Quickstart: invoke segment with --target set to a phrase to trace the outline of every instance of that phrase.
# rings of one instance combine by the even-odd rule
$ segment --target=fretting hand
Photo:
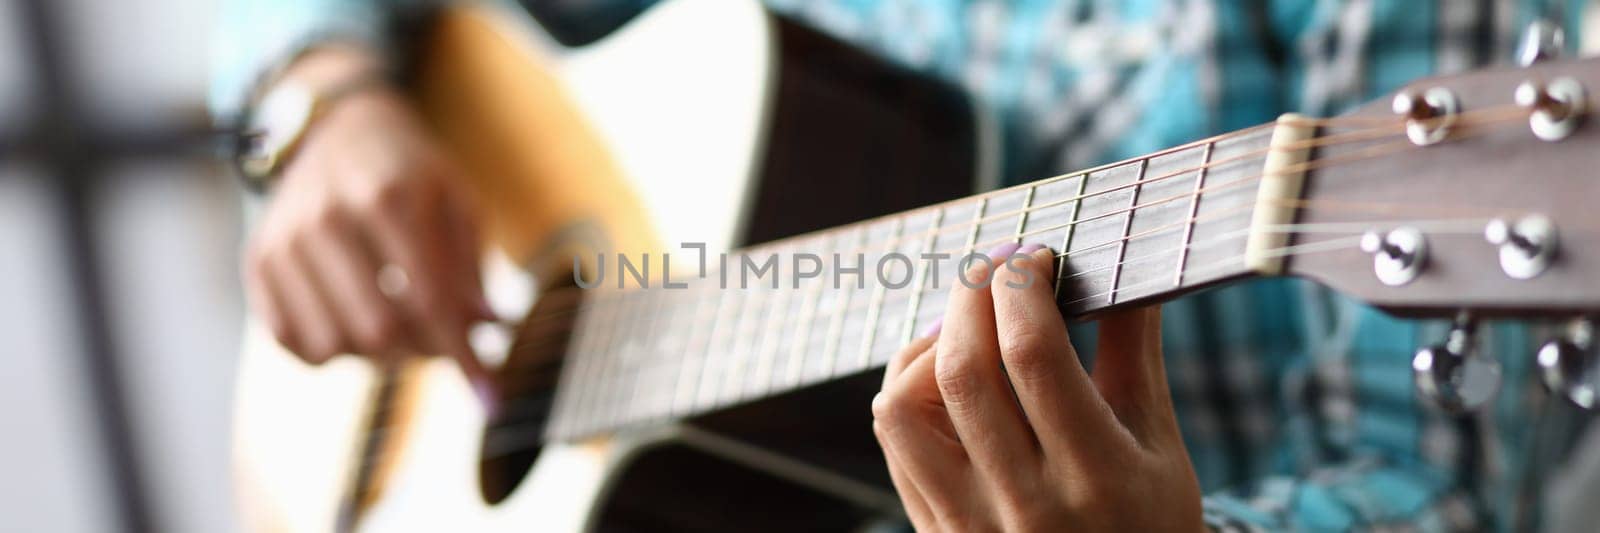
[[[1181,437],[1166,383],[1159,336],[1159,308],[1130,309],[1107,314],[1101,321],[1098,357],[1092,378],[1082,367],[1070,343],[1049,283],[1054,261],[1050,250],[1032,246],[1017,250],[1014,245],[995,250],[993,268],[977,262],[968,272],[967,280],[993,279],[986,289],[956,284],[941,328],[916,341],[890,361],[881,394],[873,401],[874,428],[908,515],[919,531],[1203,531],[1200,490]]]

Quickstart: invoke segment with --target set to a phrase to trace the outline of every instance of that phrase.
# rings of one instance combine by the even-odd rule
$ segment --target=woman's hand
[[[392,89],[374,88],[340,98],[307,132],[302,146],[283,171],[280,182],[247,246],[243,269],[251,307],[268,324],[279,343],[309,362],[319,363],[343,352],[386,357],[414,354],[440,354],[455,357],[480,390],[486,383],[483,369],[466,339],[473,322],[494,318],[484,299],[479,274],[480,250],[472,198],[458,172],[439,149],[405,99]],[[352,50],[323,51],[301,60],[288,76],[300,76],[298,82],[313,86],[363,68],[369,59]]]
[[[914,342],[889,362],[882,391],[873,402],[874,429],[909,517],[919,531],[1203,531],[1200,489],[1182,441],[1166,383],[1159,336],[1159,308],[1149,307],[1109,313],[1101,320],[1099,352],[1092,378],[1082,367],[1070,343],[1052,292],[1053,253],[1047,248],[1010,246],[990,252],[997,265],[974,264],[966,279],[991,281],[986,289],[956,284],[940,331]]]

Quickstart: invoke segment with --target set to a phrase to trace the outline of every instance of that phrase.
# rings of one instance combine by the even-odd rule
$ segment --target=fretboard
[[[564,440],[641,422],[683,418],[879,367],[918,333],[942,316],[962,256],[1010,242],[1048,245],[1059,256],[1054,285],[1060,310],[1071,319],[1115,306],[1155,301],[1249,273],[1243,257],[1272,128],[1262,127],[1191,144],[1120,163],[728,253],[725,265],[713,253],[703,279],[694,268],[674,264],[673,281],[686,285],[614,288],[620,276],[614,261],[607,263],[609,289],[593,289],[578,317],[546,438]],[[803,254],[822,259],[817,276],[797,277],[816,268]],[[883,260],[894,252],[913,261]],[[775,258],[772,270],[761,271],[769,258]]]

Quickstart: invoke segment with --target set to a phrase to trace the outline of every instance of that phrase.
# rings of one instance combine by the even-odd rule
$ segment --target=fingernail
[[[499,406],[497,396],[494,391],[492,384],[487,381],[475,381],[472,385],[473,390],[485,412],[487,418],[493,419],[497,415]]]
[[[993,248],[987,253],[988,257],[994,260],[1000,260],[1005,259],[1016,253],[1020,245],[1014,242],[1010,242],[999,245]]]
[[[930,337],[939,333],[942,329],[942,317],[935,320],[932,324],[923,330],[920,336],[923,337]]]
[[[1016,251],[1016,253],[1021,254],[1031,254],[1039,250],[1044,248],[1044,246],[1036,243],[1030,243],[1023,246]]]

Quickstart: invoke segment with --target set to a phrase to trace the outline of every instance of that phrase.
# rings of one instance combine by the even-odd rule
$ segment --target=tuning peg
[[[1444,342],[1419,349],[1412,360],[1415,385],[1422,396],[1449,413],[1462,414],[1485,404],[1492,398],[1500,385],[1501,368],[1497,360],[1479,353],[1475,344],[1475,321],[1464,313],[1458,316]]]
[[[1426,265],[1427,253],[1427,241],[1421,231],[1412,227],[1401,227],[1382,234],[1376,230],[1365,232],[1360,241],[1360,249],[1374,256],[1374,273],[1382,283],[1391,286],[1401,286],[1415,279]]]
[[[1554,393],[1561,395],[1582,408],[1592,409],[1597,402],[1600,391],[1600,365],[1596,364],[1600,354],[1596,344],[1594,322],[1587,318],[1580,318],[1569,323],[1565,336],[1545,343],[1538,351],[1536,358],[1543,382]]]
[[[1456,120],[1460,109],[1460,104],[1454,93],[1442,87],[1433,87],[1421,93],[1408,88],[1396,94],[1391,106],[1394,113],[1405,119],[1408,139],[1419,147],[1437,143],[1445,139]]]
[[[1560,76],[1547,84],[1537,79],[1526,80],[1515,89],[1513,97],[1517,105],[1529,110],[1529,127],[1538,138],[1548,141],[1558,141],[1570,135],[1586,112],[1587,103],[1585,87],[1574,78]]]
[[[1518,63],[1525,67],[1559,56],[1564,47],[1564,30],[1558,25],[1547,19],[1537,19],[1529,24],[1524,30],[1517,53]]]
[[[1530,279],[1539,275],[1548,268],[1556,253],[1558,243],[1556,227],[1550,219],[1541,215],[1527,215],[1513,223],[1501,218],[1490,219],[1485,228],[1485,240],[1499,247],[1499,261],[1504,273],[1514,279]]]

